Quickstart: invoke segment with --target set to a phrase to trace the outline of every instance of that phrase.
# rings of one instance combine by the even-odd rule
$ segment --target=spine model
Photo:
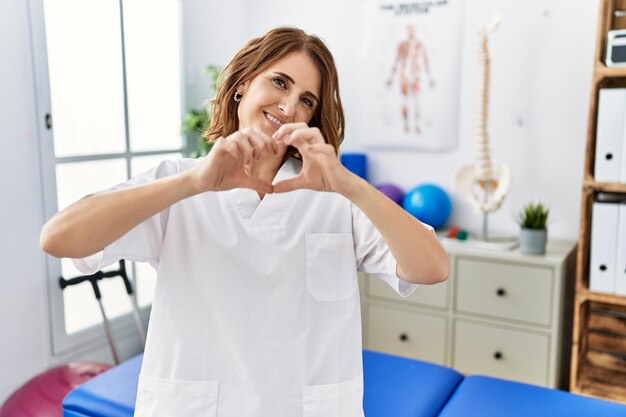
[[[455,181],[455,189],[463,195],[477,211],[484,213],[493,212],[500,208],[510,188],[510,172],[508,166],[501,165],[494,169],[492,162],[488,129],[491,64],[491,60],[489,48],[489,36],[499,24],[500,19],[497,15],[491,23],[482,28],[478,36],[477,61],[476,127],[475,136],[475,162],[461,167],[457,173]]]
[[[495,177],[493,171],[489,145],[488,123],[489,117],[490,75],[490,68],[491,60],[489,52],[488,35],[494,28],[493,24],[480,31],[479,35],[479,44],[477,50],[477,93],[476,98],[477,102],[476,129],[476,146],[475,150],[476,166],[476,178],[479,182],[481,188],[495,188]]]

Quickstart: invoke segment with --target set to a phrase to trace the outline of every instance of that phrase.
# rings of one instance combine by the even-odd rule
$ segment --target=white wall
[[[42,221],[39,161],[35,123],[35,109],[30,41],[27,23],[27,5],[23,0],[3,1],[0,16],[0,92],[0,189],[2,204],[0,219],[0,264],[3,270],[0,280],[0,371],[0,402],[20,382],[42,369],[46,364],[46,350],[48,345],[44,269],[44,256],[38,249],[38,236]]]
[[[451,193],[453,200],[453,213],[449,223],[475,231],[482,230],[482,216],[473,212],[469,204],[452,191],[452,181],[458,167],[473,162],[474,140],[474,118],[475,42],[477,29],[489,21],[496,10],[502,14],[502,22],[491,43],[492,69],[490,132],[494,165],[507,164],[511,167],[513,186],[503,206],[490,220],[490,230],[495,234],[518,234],[518,227],[513,218],[521,206],[531,201],[540,200],[551,206],[550,238],[577,240],[588,107],[598,7],[598,0],[575,1],[559,0],[464,0],[465,20],[463,36],[458,147],[452,151],[437,153],[410,151],[368,151],[371,182],[394,182],[407,190],[420,183],[435,182]],[[294,25],[322,37],[334,54],[340,74],[340,87],[346,113],[346,138],[342,150],[363,150],[362,139],[368,134],[367,126],[358,126],[360,103],[369,99],[367,90],[358,83],[360,37],[362,32],[362,12],[365,2],[360,0],[321,0],[313,2],[297,0],[232,1],[227,8],[217,1],[185,0],[186,14],[205,25],[188,24],[185,32],[187,48],[194,51],[186,63],[190,90],[187,104],[196,107],[204,98],[206,80],[194,79],[208,63],[223,65],[246,40],[278,25]]]

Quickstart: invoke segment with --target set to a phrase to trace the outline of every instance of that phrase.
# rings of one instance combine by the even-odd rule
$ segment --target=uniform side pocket
[[[362,374],[348,381],[334,384],[305,386],[303,394],[303,403],[304,417],[363,417],[363,410],[362,406],[363,396],[363,381]]]
[[[188,381],[170,380],[154,378],[141,374],[139,378],[135,417],[179,417],[183,411],[185,415],[191,415],[199,417],[217,417],[218,388],[219,384],[217,380],[203,381]]]

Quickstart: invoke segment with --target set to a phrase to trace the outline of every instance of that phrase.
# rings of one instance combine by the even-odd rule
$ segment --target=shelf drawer
[[[457,275],[456,310],[463,312],[481,314],[497,318],[503,318],[545,325],[550,325],[551,321],[553,282],[553,276],[552,269],[548,268],[523,265],[503,264],[459,257],[456,270]]]
[[[383,352],[445,365],[446,339],[446,318],[442,316],[411,313],[375,305],[370,303],[368,307],[367,332],[367,349]]]
[[[461,320],[455,323],[455,342],[453,367],[463,373],[468,374],[479,374],[524,382],[543,386],[547,386],[547,375],[550,336],[510,328],[492,326]]]
[[[440,308],[444,309],[448,307],[448,296],[449,280],[439,284],[431,285],[421,285],[408,297],[401,297],[387,284],[373,275],[369,275],[368,295],[386,298],[394,301],[398,300],[426,306]]]

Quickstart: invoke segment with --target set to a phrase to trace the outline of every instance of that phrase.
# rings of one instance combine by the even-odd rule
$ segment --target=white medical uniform
[[[361,210],[337,193],[300,190],[282,194],[268,194],[260,201],[257,192],[249,189],[235,189],[222,192],[207,192],[182,200],[137,226],[99,253],[73,262],[82,273],[90,274],[121,259],[149,262],[158,272],[145,352],[139,383],[135,417],[362,417],[363,386],[360,301],[356,270],[376,274],[402,296],[410,295],[417,286],[397,278],[395,260],[380,234]],[[112,188],[117,189],[143,184],[191,169],[200,161],[194,158],[163,162],[153,169]],[[292,157],[279,170],[273,183],[298,175],[302,162]]]

